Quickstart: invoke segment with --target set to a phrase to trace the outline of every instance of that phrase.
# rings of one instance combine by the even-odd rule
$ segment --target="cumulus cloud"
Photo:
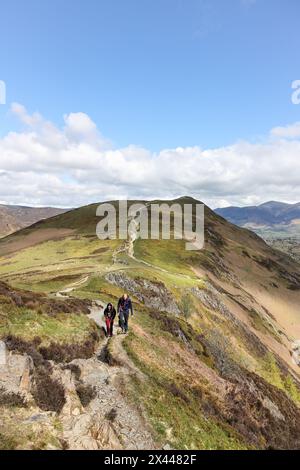
[[[294,124],[281,127],[276,127],[272,129],[271,134],[275,137],[287,138],[291,139],[298,138],[300,137],[300,122],[299,122],[294,123]]]
[[[204,150],[198,146],[163,149],[156,153],[132,144],[124,148],[116,148],[102,136],[96,125],[89,116],[83,113],[72,113],[64,116],[64,125],[60,129],[37,113],[30,115],[22,105],[13,104],[11,110],[25,126],[21,132],[10,132],[0,140],[0,200],[4,203],[63,206],[68,207],[117,198],[162,198],[177,197],[185,194],[192,195],[214,207],[232,204],[255,204],[271,199],[290,201],[299,201],[300,173],[300,123],[272,129],[264,142],[252,143],[240,141],[229,146]]]

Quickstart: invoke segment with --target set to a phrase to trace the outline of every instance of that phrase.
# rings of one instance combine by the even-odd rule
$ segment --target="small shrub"
[[[262,376],[270,383],[282,390],[284,390],[284,385],[283,378],[281,374],[281,371],[275,358],[273,354],[271,353],[267,353],[263,366],[262,371]]]
[[[76,391],[82,405],[84,407],[88,406],[91,401],[95,398],[96,398],[97,394],[95,387],[94,387],[90,385],[78,384],[76,388]]]
[[[251,260],[251,258],[247,250],[242,250],[242,254],[246,257],[250,258]]]
[[[4,388],[0,387],[0,406],[6,406],[13,407],[26,408],[27,404],[23,396],[19,394],[12,392],[7,392]]]
[[[222,332],[215,329],[207,330],[203,340],[206,347],[208,353],[213,359],[214,365],[219,372],[221,376],[226,378],[231,379],[239,375],[239,368],[238,364],[234,361],[234,351],[229,340]]]
[[[60,344],[52,342],[49,347],[43,347],[39,349],[40,353],[45,360],[51,360],[57,363],[70,362],[75,359],[87,359],[93,356],[95,348],[95,344],[98,339],[98,335],[93,332],[90,336],[90,338],[83,343]]]
[[[26,300],[25,307],[31,310],[35,310],[39,308],[39,304],[36,301],[32,300],[28,300],[27,302]]]
[[[57,413],[60,413],[66,401],[64,387],[58,381],[54,379],[42,368],[38,368],[35,372],[35,384],[33,388],[32,394],[34,398],[37,405],[44,411],[53,411]]]
[[[110,343],[107,343],[102,349],[100,354],[99,359],[106,364],[107,364],[112,367],[119,366],[123,365],[122,364],[118,359],[113,356],[110,346]]]
[[[32,358],[35,367],[43,366],[48,367],[49,371],[51,368],[50,364],[45,361],[45,360],[38,350],[39,345],[41,344],[41,340],[39,337],[35,337],[32,341],[26,341],[18,337],[10,335],[5,338],[5,342],[7,347],[10,351],[14,351],[22,354],[26,354]]]
[[[113,423],[115,420],[117,416],[117,410],[114,408],[112,408],[107,414],[106,412],[105,418],[109,421]]]

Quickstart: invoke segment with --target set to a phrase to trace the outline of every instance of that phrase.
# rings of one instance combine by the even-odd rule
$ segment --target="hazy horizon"
[[[0,206],[10,206],[30,208],[52,208],[72,210],[83,206],[74,204],[76,205],[66,207],[68,206],[63,206],[55,205],[57,206],[45,205],[30,205],[25,203],[17,204],[11,204],[3,202],[0,202]],[[200,200],[195,197],[191,195],[180,196],[181,195],[176,197],[170,198],[164,197],[166,198],[159,198],[161,201],[176,200],[185,197],[190,197],[196,199],[200,202],[202,202],[213,210],[229,207],[250,207],[253,205],[232,205],[212,207],[208,205],[205,201]],[[281,203],[290,205],[294,205],[299,203],[299,201],[293,202],[283,201],[267,200],[259,204],[253,206],[257,207],[269,203]],[[142,200],[149,201],[159,199],[158,198],[142,199],[132,197],[127,200],[135,200],[140,201],[138,200],[144,201]],[[88,205],[108,202],[112,200],[105,199],[107,200],[91,202],[83,205]],[[123,200],[125,199],[113,199],[115,201]]]

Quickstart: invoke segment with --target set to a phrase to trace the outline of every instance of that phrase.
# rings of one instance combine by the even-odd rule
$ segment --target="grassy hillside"
[[[32,340],[36,331],[46,349],[53,342],[66,344],[81,343],[91,335],[92,323],[82,313],[71,310],[86,307],[91,300],[116,301],[123,291],[130,292],[136,312],[130,333],[123,344],[128,358],[140,373],[131,375],[126,387],[126,398],[136,404],[135,397],[139,395],[139,406],[151,428],[158,445],[194,449],[289,448],[300,447],[300,400],[299,367],[291,360],[292,344],[300,337],[299,306],[300,296],[300,266],[280,252],[273,250],[254,233],[232,225],[206,207],[205,222],[205,250],[187,252],[184,240],[136,240],[133,255],[123,240],[100,241],[95,237],[95,230],[98,219],[95,214],[97,205],[90,205],[36,224],[0,242],[0,278],[15,292],[29,292],[39,303],[30,306],[11,306],[7,299],[7,291],[0,301],[4,312],[0,324],[0,335],[4,338],[10,335],[26,341]],[[72,289],[73,306],[64,313],[58,310],[53,318],[37,304],[58,303],[55,292]],[[110,354],[118,363],[123,358],[117,337],[110,344]],[[192,201],[183,198],[178,201],[182,204]],[[60,300],[62,306],[70,300]]]

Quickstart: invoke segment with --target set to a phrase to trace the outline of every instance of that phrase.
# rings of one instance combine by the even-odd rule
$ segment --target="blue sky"
[[[300,8],[299,0],[95,0],[9,0],[1,2],[0,57],[0,79],[7,83],[7,106],[0,106],[0,137],[4,138],[11,131],[24,132],[24,120],[20,122],[9,109],[12,102],[20,103],[31,113],[38,112],[59,129],[64,127],[64,115],[83,112],[96,124],[99,132],[118,149],[134,145],[156,154],[166,149],[184,148],[197,146],[202,149],[214,149],[226,147],[242,140],[251,143],[263,142],[272,128],[300,122],[300,107],[291,103],[291,82],[300,78],[300,30],[299,26]],[[235,194],[220,194],[222,204],[233,201]],[[287,191],[280,196],[293,201],[297,194]],[[75,177],[61,169],[68,181]],[[181,192],[181,187],[167,194]],[[5,201],[10,197],[3,195],[1,200]]]
[[[33,111],[38,110],[53,121],[59,123],[64,113],[82,111],[90,115],[105,135],[120,145],[135,143],[154,150],[162,148],[189,145],[212,146],[228,144],[239,138],[249,138],[264,133],[274,126],[300,118],[300,110],[292,105],[290,99],[290,83],[300,75],[300,30],[299,26],[300,4],[298,0],[225,0],[84,0],[9,0],[1,3],[1,28],[0,32],[1,54],[0,68],[1,78],[7,82],[8,100],[20,102]]]

